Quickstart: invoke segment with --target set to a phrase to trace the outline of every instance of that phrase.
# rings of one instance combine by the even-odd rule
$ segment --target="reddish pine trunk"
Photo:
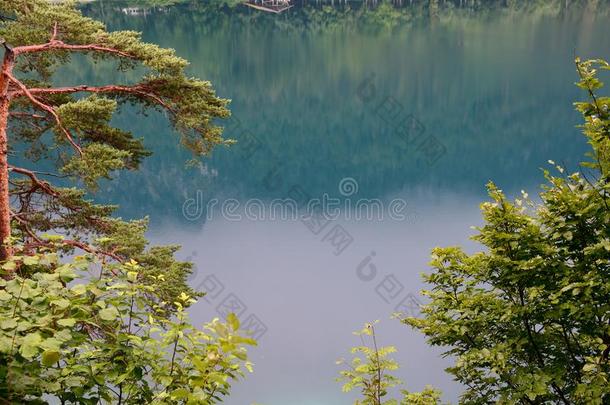
[[[2,244],[0,247],[0,260],[5,260],[11,256],[12,250],[5,243],[7,238],[11,236],[10,211],[9,186],[9,175],[7,153],[8,155],[8,138],[7,133],[9,110],[10,100],[8,95],[9,79],[6,73],[11,73],[14,63],[14,56],[12,51],[6,46],[0,77],[0,241]]]

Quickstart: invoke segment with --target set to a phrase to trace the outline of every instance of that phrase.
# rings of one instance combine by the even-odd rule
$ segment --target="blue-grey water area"
[[[191,62],[188,73],[211,81],[220,96],[231,99],[232,120],[224,122],[226,136],[239,142],[231,147],[220,147],[194,165],[185,165],[191,156],[181,148],[162,113],[142,116],[129,109],[114,122],[139,134],[154,153],[137,172],[124,173],[103,185],[95,198],[120,205],[119,214],[125,218],[151,217],[150,239],[155,243],[182,244],[181,256],[197,264],[190,283],[210,293],[190,310],[197,324],[234,310],[254,331],[260,342],[250,353],[256,371],[235,385],[227,404],[303,405],[352,403],[354,395],[342,393],[335,359],[349,356],[349,348],[361,342],[351,332],[378,318],[377,335],[381,345],[396,345],[401,368],[397,373],[409,390],[419,390],[429,383],[443,390],[445,400],[457,401],[461,388],[444,370],[452,361],[441,357],[442,349],[428,347],[423,336],[390,317],[395,310],[416,315],[429,255],[434,246],[461,245],[471,252],[481,248],[468,239],[481,222],[478,205],[486,198],[485,184],[491,180],[512,196],[524,190],[535,196],[550,158],[574,171],[588,147],[577,127],[580,120],[571,103],[586,96],[575,85],[574,57],[610,57],[609,9],[605,2],[537,2],[514,9],[502,5],[459,7],[460,2],[443,2],[434,13],[417,1],[411,5],[301,4],[278,16],[238,5],[200,3],[159,8],[131,7],[119,2],[103,1],[82,6],[87,14],[105,21],[111,29],[141,30],[145,40],[172,48]],[[339,199],[336,219],[271,217],[270,201],[287,197]],[[114,72],[106,65],[90,65],[80,60],[62,73],[65,83],[128,81],[135,78]],[[356,216],[358,200],[383,205],[384,218]]]

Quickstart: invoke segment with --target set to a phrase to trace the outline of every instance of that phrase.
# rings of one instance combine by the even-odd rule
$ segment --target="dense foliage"
[[[432,345],[448,348],[445,355],[455,358],[455,364],[447,370],[466,387],[460,402],[471,404],[486,404],[491,402],[537,404],[610,404],[610,196],[610,98],[595,95],[603,85],[597,76],[599,70],[610,70],[608,63],[600,60],[576,63],[580,79],[577,85],[587,92],[590,100],[575,104],[584,117],[583,132],[592,147],[591,160],[585,163],[582,172],[569,173],[551,161],[557,174],[544,171],[548,181],[540,195],[540,202],[532,201],[524,191],[522,197],[511,201],[491,182],[488,187],[491,201],[481,204],[485,224],[474,238],[486,248],[480,253],[468,254],[458,247],[435,248],[432,257],[433,272],[425,277],[431,288],[423,293],[432,300],[422,308],[423,318],[406,318],[405,322],[424,333]]]
[[[2,265],[2,275],[15,274],[10,280],[0,278],[0,397],[11,403],[44,403],[56,400],[66,403],[96,404],[100,402],[131,404],[154,403],[215,403],[228,393],[231,381],[241,376],[244,368],[252,369],[246,358],[245,345],[254,344],[254,340],[238,335],[239,321],[234,315],[229,315],[227,324],[215,319],[200,330],[191,325],[185,308],[195,300],[183,293],[173,302],[156,302],[154,288],[142,282],[143,268],[133,261],[120,265],[109,265],[89,256],[78,256],[69,262],[61,262],[54,248],[41,248],[39,252],[20,251]],[[161,274],[157,279],[161,284],[164,280]]]

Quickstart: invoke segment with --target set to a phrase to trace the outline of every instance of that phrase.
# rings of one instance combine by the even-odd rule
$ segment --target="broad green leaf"
[[[21,345],[19,351],[22,356],[28,359],[30,359],[37,355],[40,344],[42,342],[42,338],[38,332],[28,334],[22,338],[20,343]]]
[[[72,292],[77,295],[81,295],[85,293],[87,290],[87,286],[83,284],[78,284],[74,286],[71,289]]]
[[[57,323],[62,326],[71,327],[75,325],[76,321],[76,319],[72,318],[66,318],[64,319],[58,320]]]
[[[58,362],[60,358],[60,354],[58,351],[52,350],[45,350],[42,354],[42,361],[43,365],[47,366],[51,366]]]
[[[115,320],[118,316],[119,315],[118,310],[114,307],[111,306],[106,308],[99,311],[99,315],[101,319],[108,321]]]
[[[66,300],[68,299],[60,298],[62,299],[59,299],[51,301],[51,305],[55,306],[60,309],[65,309],[70,306],[70,301]]]
[[[23,263],[26,265],[35,265],[39,263],[40,258],[37,256],[25,256],[23,259]]]
[[[240,326],[240,322],[237,316],[233,313],[229,313],[227,317],[227,321],[230,325],[232,327],[233,331],[237,331],[238,330]]]
[[[5,329],[3,330],[12,329],[16,327],[17,327],[18,323],[17,319],[13,318],[7,318],[9,319],[4,319],[0,321],[0,329]]]

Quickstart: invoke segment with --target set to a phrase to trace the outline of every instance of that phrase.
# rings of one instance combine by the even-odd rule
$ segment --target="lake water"
[[[184,166],[189,154],[181,151],[163,116],[153,114],[143,119],[130,111],[117,118],[117,123],[142,135],[154,153],[139,172],[125,174],[104,186],[96,198],[118,204],[123,217],[151,216],[151,241],[183,244],[182,256],[197,264],[190,283],[211,293],[191,310],[195,321],[203,322],[232,308],[257,329],[261,344],[251,352],[256,372],[237,384],[227,404],[348,404],[351,400],[333,380],[339,369],[333,362],[360,341],[350,333],[366,322],[380,318],[378,340],[398,347],[399,375],[413,391],[429,383],[443,390],[447,400],[457,400],[461,388],[443,370],[449,363],[418,334],[389,317],[397,309],[415,313],[431,247],[458,244],[473,252],[478,247],[468,240],[471,225],[481,224],[477,205],[485,199],[485,183],[492,179],[511,195],[524,188],[534,195],[550,158],[574,169],[586,149],[571,102],[585,96],[575,87],[574,55],[610,58],[609,8],[601,1],[566,7],[563,1],[516,11],[502,7],[448,8],[447,3],[433,16],[420,3],[396,9],[385,4],[369,12],[360,7],[300,5],[281,15],[264,14],[244,7],[203,4],[145,10],[131,9],[113,0],[84,5],[86,13],[106,22],[110,28],[141,30],[145,39],[173,49],[191,61],[190,73],[212,81],[220,96],[232,99],[233,119],[226,123],[226,135],[239,141],[232,148],[218,148],[197,167]],[[333,220],[270,219],[267,209],[274,198],[299,197],[338,199],[340,210]],[[131,77],[110,76],[106,65],[88,69],[79,63],[69,68],[63,79],[73,82],[127,80]],[[383,205],[384,218],[356,219],[356,203],[363,198]],[[395,201],[404,201],[402,216],[387,214]]]

